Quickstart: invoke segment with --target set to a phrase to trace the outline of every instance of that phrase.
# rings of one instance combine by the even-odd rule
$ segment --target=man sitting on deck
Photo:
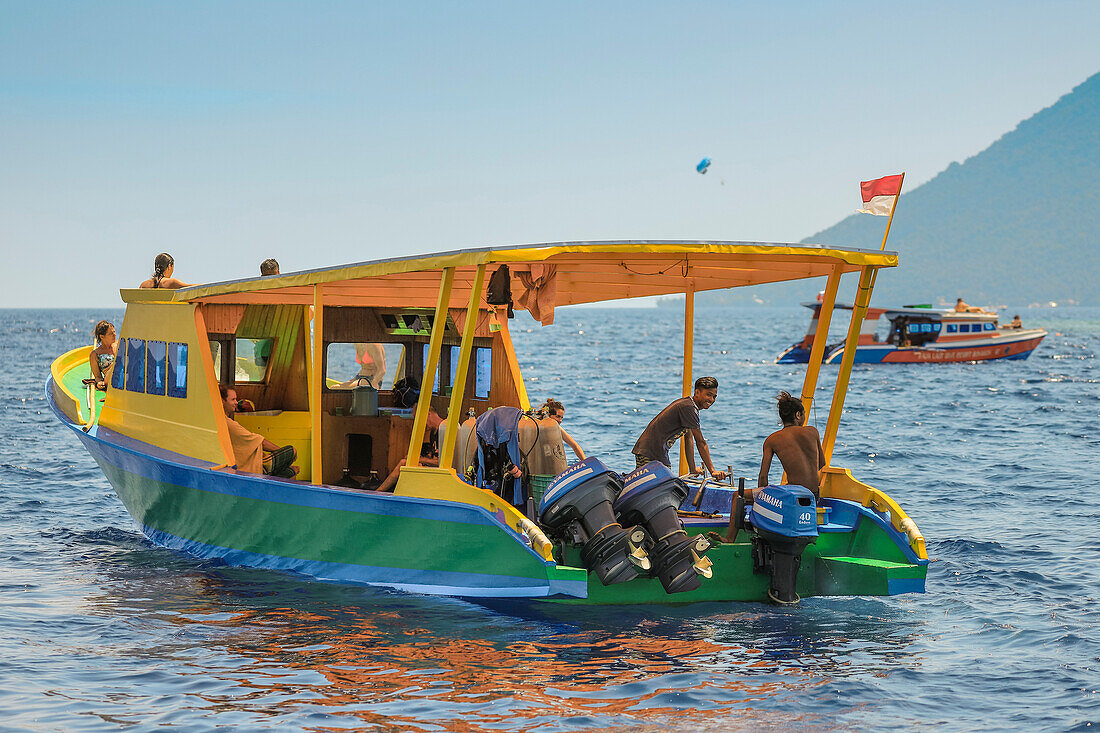
[[[803,425],[805,413],[802,403],[783,390],[777,397],[779,415],[783,425],[782,429],[771,434],[763,443],[763,456],[758,477],[758,487],[768,486],[772,456],[777,454],[786,473],[787,484],[800,485],[810,490],[817,496],[819,492],[819,470],[826,465],[818,431],[815,427]]]
[[[293,446],[279,446],[260,435],[247,430],[234,419],[238,403],[237,395],[234,389],[220,386],[220,391],[227,420],[227,425],[237,467],[240,471],[294,479],[298,472],[298,467],[292,465],[298,456]]]
[[[703,463],[717,481],[725,480],[726,473],[714,469],[707,444],[701,431],[699,416],[699,410],[709,409],[717,399],[718,381],[713,377],[701,377],[695,381],[693,395],[676,400],[659,413],[648,425],[632,450],[639,468],[652,461],[658,461],[671,468],[668,451],[677,439],[684,435],[687,460],[691,474],[698,474],[691,445],[692,438],[698,447]]]

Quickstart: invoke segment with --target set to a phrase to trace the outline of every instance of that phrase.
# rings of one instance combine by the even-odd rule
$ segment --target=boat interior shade
[[[829,275],[838,265],[842,272],[854,272],[863,267],[896,267],[897,253],[828,247],[824,245],[698,241],[606,242],[571,242],[461,251],[423,257],[402,258],[200,285],[173,291],[170,297],[177,302],[313,304],[315,286],[320,285],[323,304],[391,308],[399,306],[404,310],[384,314],[389,329],[412,329],[416,324],[404,314],[415,314],[415,308],[434,308],[437,304],[441,268],[455,267],[449,305],[453,309],[466,307],[479,264],[492,270],[504,264],[510,268],[512,294],[516,309],[552,313],[553,307],[638,297],[713,290]],[[123,290],[122,297],[127,302],[166,297],[151,290]]]

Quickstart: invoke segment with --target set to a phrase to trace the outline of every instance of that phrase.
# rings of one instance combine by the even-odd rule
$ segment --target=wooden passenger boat
[[[126,307],[118,354],[107,391],[86,399],[89,346],[57,357],[45,387],[52,409],[94,457],[142,532],[157,545],[230,564],[295,572],[317,579],[466,597],[522,597],[574,603],[670,603],[765,600],[770,582],[753,558],[760,529],[747,528],[737,540],[708,547],[703,533],[726,529],[736,501],[731,486],[694,486],[673,520],[691,571],[678,591],[669,593],[645,555],[666,539],[620,527],[634,566],[614,582],[585,566],[586,547],[546,524],[548,502],[599,461],[561,471],[538,508],[491,489],[464,470],[478,453],[477,420],[497,409],[531,410],[508,325],[507,306],[487,303],[486,281],[505,264],[516,307],[550,323],[555,306],[673,293],[685,293],[684,394],[691,385],[694,292],[826,275],[830,309],[842,273],[859,272],[860,283],[847,344],[855,346],[877,269],[897,265],[897,254],[801,244],[674,241],[618,241],[528,245],[392,259],[170,290],[121,290]],[[857,480],[831,460],[855,350],[850,348],[842,362],[823,439],[827,460],[810,543],[796,572],[798,595],[882,595],[923,591],[928,560],[918,528],[886,493]],[[245,428],[297,449],[297,481],[237,471],[218,385],[231,387],[256,410],[236,417]],[[377,414],[353,414],[353,393],[338,368],[356,344],[376,344]],[[430,408],[456,422],[439,433],[439,467],[421,464]],[[404,460],[393,494],[342,486],[348,473],[387,475]],[[428,375],[412,409],[402,409],[394,383],[399,375]],[[822,360],[819,353],[808,368],[801,396],[809,414]],[[564,455],[553,421],[541,421],[547,456]],[[538,417],[525,413],[518,424],[536,423]],[[635,436],[622,435],[624,455]]]
[[[921,306],[904,306],[892,308],[872,307],[867,309],[855,349],[855,363],[932,363],[1027,359],[1047,334],[1043,329],[1008,328],[999,324],[997,314],[991,313],[957,312],[951,309],[937,309]],[[790,346],[777,357],[776,364],[808,363],[822,307],[820,302],[801,303],[813,312],[809,328],[802,340]],[[839,364],[843,358],[847,345],[842,341],[826,345],[822,357],[825,364]],[[836,303],[834,308],[851,311],[852,304]]]

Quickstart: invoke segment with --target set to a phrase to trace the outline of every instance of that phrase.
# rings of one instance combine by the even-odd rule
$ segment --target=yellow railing
[[[820,493],[822,497],[848,500],[860,503],[861,505],[889,515],[891,525],[898,531],[906,535],[910,546],[920,559],[927,559],[925,540],[914,521],[908,517],[896,502],[883,492],[855,479],[848,469],[830,466],[823,469]]]
[[[395,495],[456,502],[481,507],[494,514],[501,513],[506,523],[515,531],[529,539],[532,549],[546,560],[553,561],[553,545],[541,530],[525,516],[509,503],[492,492],[469,485],[459,479],[454,469],[421,466],[417,467],[406,466],[401,469],[395,491]]]
[[[54,398],[59,408],[73,420],[82,424],[86,422],[86,417],[83,413],[80,398],[69,390],[64,383],[63,376],[73,369],[88,362],[92,348],[89,344],[72,350],[56,358],[51,366],[51,374],[54,384]]]

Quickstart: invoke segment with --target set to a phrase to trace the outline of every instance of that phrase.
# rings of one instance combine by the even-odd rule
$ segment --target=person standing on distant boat
[[[172,277],[174,269],[174,260],[169,253],[161,253],[156,256],[154,264],[153,276],[140,284],[140,288],[167,289],[177,289],[190,286],[190,285]]]
[[[699,411],[709,409],[717,399],[718,383],[716,378],[707,376],[696,379],[692,396],[676,400],[661,411],[648,425],[632,450],[636,460],[636,467],[640,468],[650,462],[657,461],[671,468],[668,452],[677,439],[683,436],[690,473],[694,475],[700,473],[695,464],[692,441],[698,446],[699,453],[706,468],[717,481],[726,479],[726,472],[715,470],[711,458],[708,445],[701,432]]]
[[[816,427],[804,425],[805,411],[802,403],[783,390],[776,397],[778,410],[783,429],[773,433],[764,441],[762,458],[758,479],[758,489],[768,485],[772,457],[777,455],[786,474],[787,484],[804,486],[818,496],[820,483],[819,472],[825,465],[824,453]]]

